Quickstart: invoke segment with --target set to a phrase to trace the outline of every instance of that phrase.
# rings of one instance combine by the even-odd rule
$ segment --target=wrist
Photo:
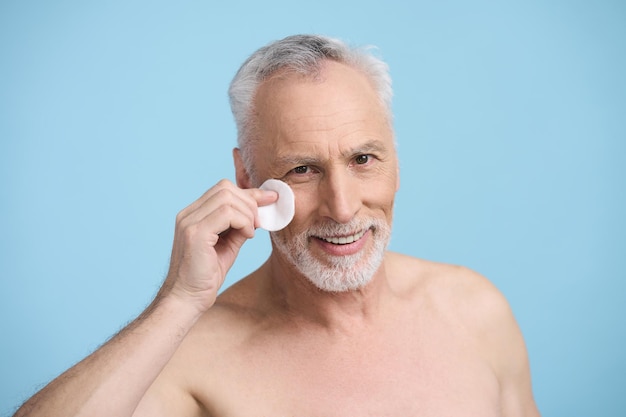
[[[182,297],[180,297],[173,293],[166,295],[159,295],[145,312],[150,315],[155,314],[175,323],[180,329],[186,333],[198,320],[205,311],[198,308],[192,303]]]

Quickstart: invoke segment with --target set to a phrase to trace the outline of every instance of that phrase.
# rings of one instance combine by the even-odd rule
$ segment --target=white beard
[[[340,224],[332,222],[315,226],[288,241],[277,232],[269,233],[276,249],[282,254],[312,283],[321,290],[329,292],[343,292],[360,289],[369,283],[383,261],[385,251],[390,238],[391,229],[386,221],[378,219],[370,219],[363,221],[354,221],[348,224]],[[309,249],[309,240],[315,236],[341,236],[368,229],[371,233],[370,237],[373,241],[373,245],[368,249],[352,255],[340,256],[332,256],[328,255],[323,259],[316,258]]]

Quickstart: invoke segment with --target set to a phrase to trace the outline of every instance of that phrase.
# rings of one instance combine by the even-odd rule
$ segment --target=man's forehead
[[[277,71],[261,82],[255,93],[255,104],[260,106],[256,111],[262,111],[262,104],[269,102],[279,102],[285,99],[291,100],[303,96],[313,95],[325,91],[322,95],[326,98],[335,100],[345,95],[346,91],[343,87],[349,85],[361,94],[379,97],[370,79],[361,71],[349,65],[333,61],[326,61],[318,70],[312,73],[302,73],[286,69]],[[337,90],[343,90],[337,95]],[[324,87],[332,84],[332,87]]]

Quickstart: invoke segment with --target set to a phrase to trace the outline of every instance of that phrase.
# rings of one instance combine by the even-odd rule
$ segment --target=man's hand
[[[223,179],[196,201],[179,213],[176,220],[176,227],[169,272],[159,296],[164,297],[177,297],[187,304],[196,308],[200,314],[207,310],[214,304],[217,294],[243,243],[254,236],[257,219],[257,207],[275,202],[278,197],[276,192],[257,189],[241,189],[229,181]]]

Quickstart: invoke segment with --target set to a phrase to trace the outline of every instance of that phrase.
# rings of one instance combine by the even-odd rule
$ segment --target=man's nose
[[[352,220],[361,207],[362,203],[360,194],[361,190],[357,180],[348,172],[327,172],[320,185],[320,215],[332,219],[338,223],[347,223]]]

